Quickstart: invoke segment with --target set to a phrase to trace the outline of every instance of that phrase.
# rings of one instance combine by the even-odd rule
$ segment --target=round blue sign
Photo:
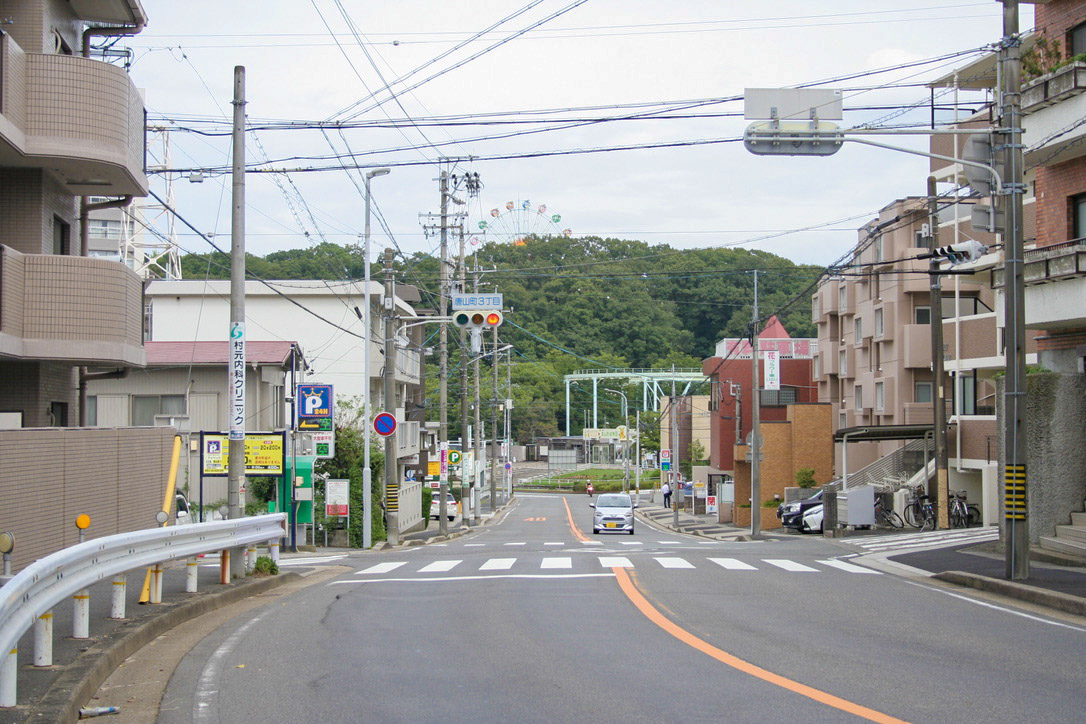
[[[386,412],[381,412],[374,419],[373,426],[375,431],[379,435],[387,437],[395,432],[397,425],[397,421],[393,414]]]

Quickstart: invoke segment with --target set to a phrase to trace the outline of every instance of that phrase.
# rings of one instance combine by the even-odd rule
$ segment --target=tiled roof
[[[791,337],[775,314],[768,319],[765,327],[758,335],[759,339],[788,339]]]
[[[153,341],[145,343],[147,366],[208,365],[226,365],[229,357],[228,341],[189,341]],[[293,342],[287,341],[246,341],[246,357],[248,363],[281,365],[289,362]]]

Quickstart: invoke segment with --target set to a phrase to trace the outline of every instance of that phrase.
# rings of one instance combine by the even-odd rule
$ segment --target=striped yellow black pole
[[[1027,519],[1027,491],[1026,466],[1021,464],[1015,465],[1007,464],[1004,470],[1004,510],[1005,520],[1012,521],[1023,521]]]

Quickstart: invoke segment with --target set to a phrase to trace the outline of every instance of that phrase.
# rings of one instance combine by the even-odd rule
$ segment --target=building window
[[[821,359],[820,355],[815,355],[813,359],[813,378],[816,380],[821,377]]]
[[[844,376],[847,372],[847,366],[846,362],[847,358],[845,350],[839,350],[839,370],[838,374]]]
[[[857,411],[861,411],[863,407],[863,401],[862,386],[857,384],[854,388],[855,398],[855,408]]]
[[[70,226],[58,217],[54,216],[53,221],[53,254],[58,255],[67,255],[71,254],[70,234]]]
[[[818,295],[814,295],[812,298],[812,318],[816,321],[819,317],[819,302],[820,300]]]
[[[914,389],[914,401],[917,403],[932,403],[932,386],[930,382],[916,382]]]
[[[156,415],[180,415],[185,414],[185,399],[183,395],[163,395],[159,396],[132,396],[132,426],[154,426],[154,419]]]
[[[874,240],[875,261],[880,262],[884,261],[884,238],[880,235]]]
[[[856,343],[860,343],[863,337],[862,330],[862,318],[858,317],[855,320],[855,339]]]
[[[845,428],[847,424],[847,415],[844,411],[839,414],[839,429]]]
[[[883,412],[885,403],[884,386],[884,382],[875,382],[875,409]]]
[[[875,328],[874,332],[876,338],[881,338],[884,334],[884,313],[882,308],[874,310],[874,324]]]
[[[1081,194],[1071,198],[1073,223],[1073,239],[1086,239],[1086,194]]]
[[[1070,56],[1072,57],[1086,53],[1086,23],[1083,23],[1071,29],[1069,33],[1070,42],[1068,44],[1070,48]]]
[[[50,405],[49,413],[51,427],[67,427],[69,423],[68,418],[68,403],[62,402],[52,402]]]
[[[916,324],[931,324],[931,311],[929,306],[919,306],[915,308],[914,315],[915,313],[914,319]]]
[[[97,396],[91,395],[86,398],[87,409],[86,416],[86,421],[87,425],[92,427],[97,426]]]
[[[871,275],[872,287],[872,297],[876,300],[881,300],[881,277],[880,273],[876,271]]]
[[[761,390],[760,406],[785,406],[791,404],[795,404],[797,400],[797,389],[794,387],[783,387],[779,390]]]
[[[839,312],[844,314],[846,307],[846,303],[847,299],[846,294],[846,288],[842,282],[842,284],[839,289]]]

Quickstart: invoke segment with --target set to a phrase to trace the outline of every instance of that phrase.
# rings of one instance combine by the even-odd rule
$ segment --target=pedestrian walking
[[[664,506],[666,508],[671,508],[671,488],[668,482],[666,480],[661,487],[661,491],[663,496]]]

